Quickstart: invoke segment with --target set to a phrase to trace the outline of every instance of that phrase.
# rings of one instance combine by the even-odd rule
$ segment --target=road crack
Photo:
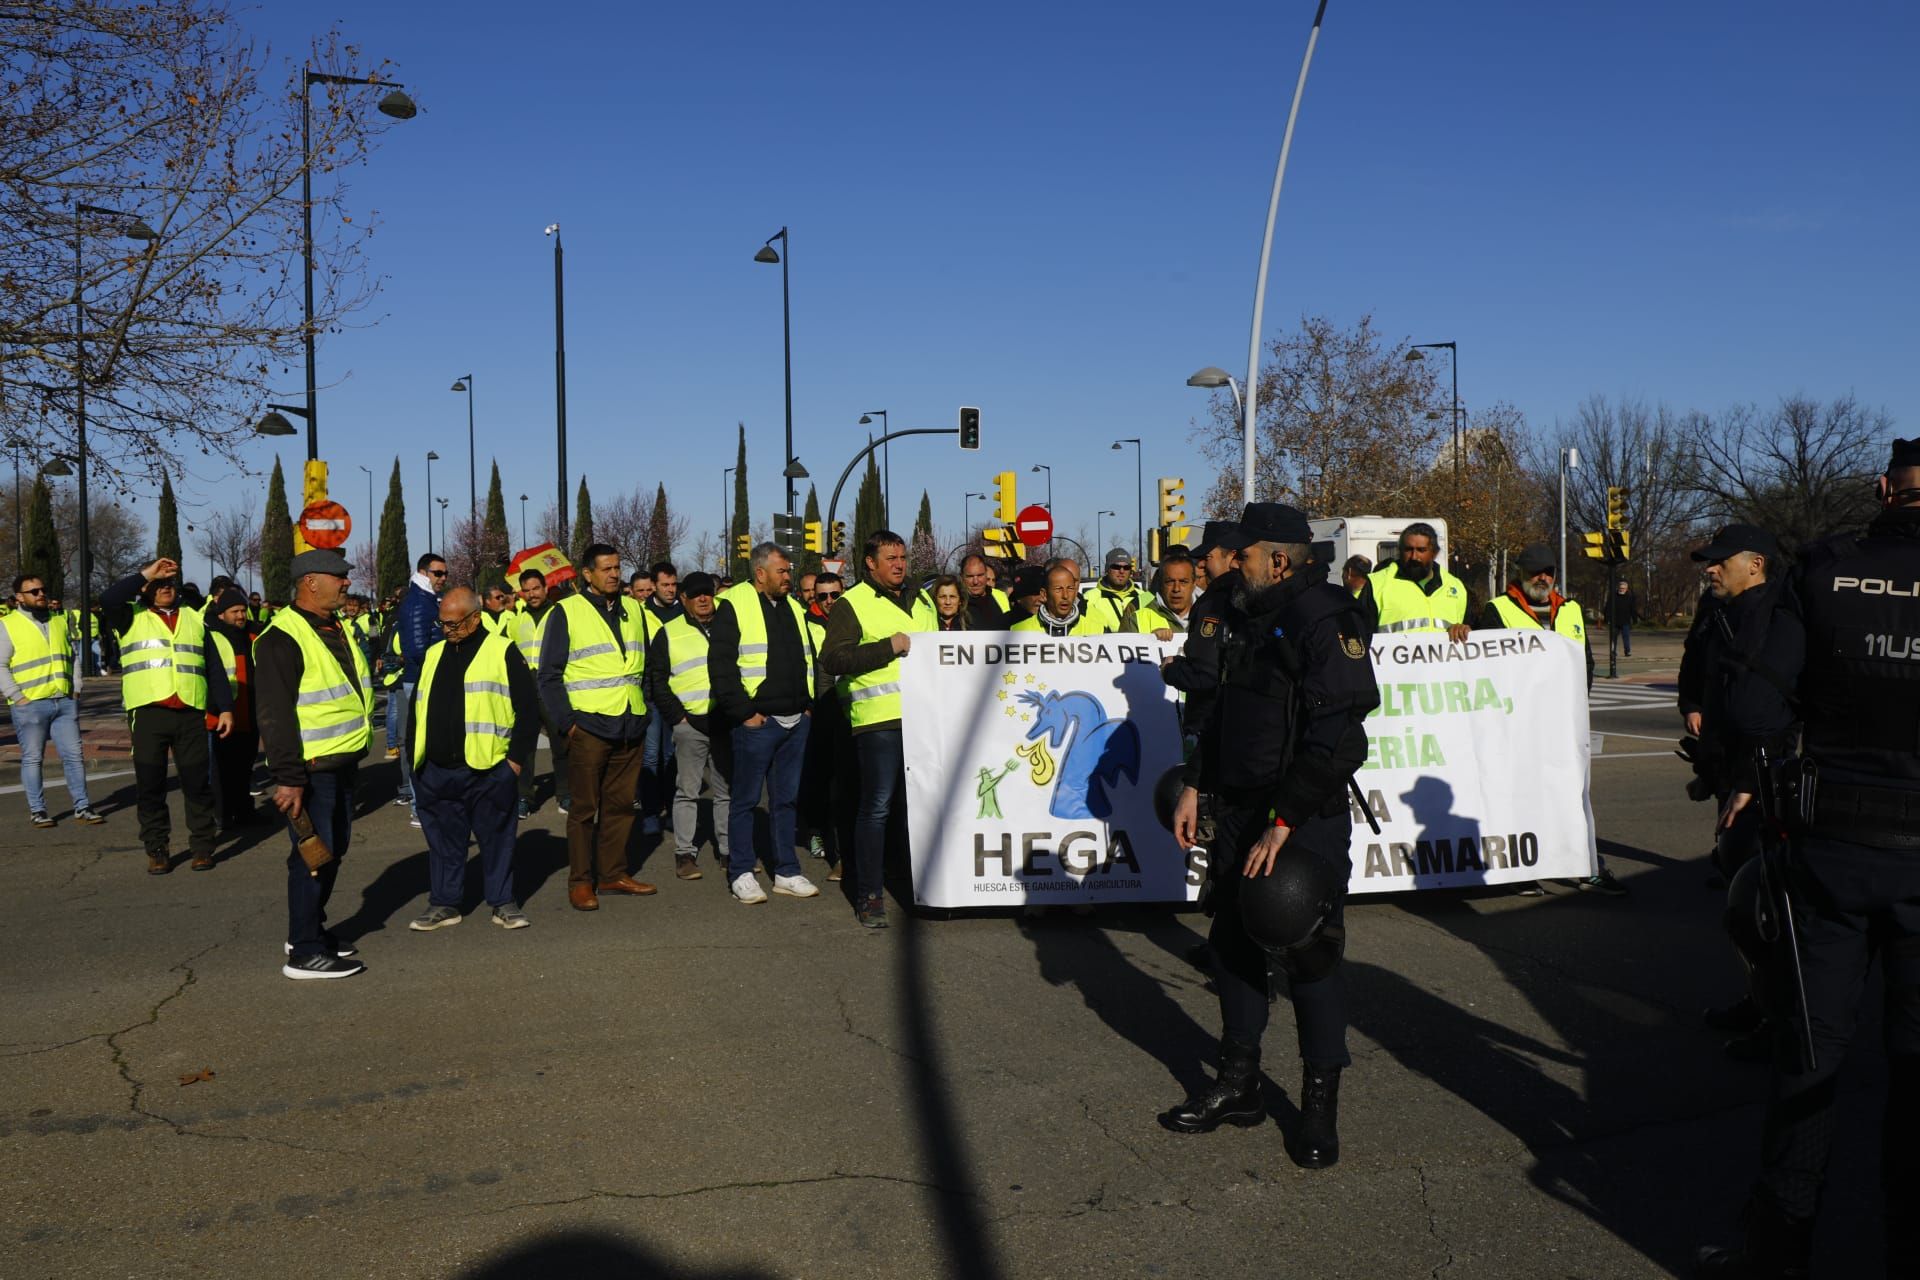
[[[1423,1164],[1415,1164],[1413,1168],[1418,1178],[1421,1204],[1426,1214],[1428,1232],[1446,1252],[1445,1260],[1431,1269],[1430,1276],[1437,1280],[1443,1271],[1450,1269],[1455,1261],[1453,1246],[1439,1231],[1437,1214],[1429,1198],[1429,1185]]]

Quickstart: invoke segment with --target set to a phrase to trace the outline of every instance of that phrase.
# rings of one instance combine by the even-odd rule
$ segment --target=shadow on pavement
[[[353,914],[334,925],[334,930],[341,938],[352,941],[383,930],[388,922],[416,898],[426,895],[429,881],[428,854],[423,850],[390,863],[363,888],[361,900]]]
[[[775,1280],[773,1273],[754,1268],[695,1269],[672,1264],[610,1234],[587,1230],[572,1230],[539,1235],[511,1247],[507,1252],[458,1273],[461,1280],[558,1280],[565,1277],[588,1276],[620,1277],[624,1280]]]

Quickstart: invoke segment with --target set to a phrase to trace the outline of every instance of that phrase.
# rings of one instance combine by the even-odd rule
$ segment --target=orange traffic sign
[[[298,524],[299,532],[309,546],[321,549],[337,549],[345,543],[351,531],[352,523],[348,511],[337,502],[325,501],[311,504],[302,511]]]

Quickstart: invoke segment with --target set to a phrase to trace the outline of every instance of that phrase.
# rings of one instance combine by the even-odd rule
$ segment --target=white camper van
[[[1446,566],[1450,552],[1448,528],[1445,519],[1413,516],[1391,517],[1369,515],[1363,516],[1322,518],[1309,521],[1314,540],[1312,546],[1314,560],[1330,565],[1331,580],[1336,581],[1347,558],[1356,554],[1366,557],[1376,569],[1397,559],[1398,538],[1407,525],[1423,522],[1432,526],[1436,533],[1438,563]]]

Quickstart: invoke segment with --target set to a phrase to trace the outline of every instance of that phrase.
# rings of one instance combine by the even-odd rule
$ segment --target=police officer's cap
[[[1046,571],[1038,566],[1025,566],[1016,571],[1013,580],[1011,594],[1014,598],[1019,598],[1042,594],[1046,591]]]
[[[1890,472],[1897,469],[1920,468],[1920,436],[1910,440],[1898,439],[1893,441],[1887,470]]]
[[[321,574],[339,577],[350,577],[351,567],[347,559],[336,550],[313,548],[295,555],[290,562],[291,576],[296,579],[309,574]]]
[[[1691,559],[1697,562],[1710,563],[1724,560],[1733,555],[1744,552],[1761,554],[1771,560],[1779,557],[1778,543],[1771,534],[1756,525],[1737,523],[1722,527],[1706,545],[1691,552]]]
[[[1516,563],[1521,575],[1528,577],[1544,572],[1557,571],[1557,558],[1554,550],[1543,544],[1532,544],[1522,551]]]
[[[1242,549],[1247,544],[1237,522],[1216,520],[1205,523],[1201,540],[1192,553],[1196,558],[1204,558],[1216,548],[1234,551]]]
[[[1280,543],[1310,543],[1313,539],[1311,528],[1304,514],[1292,506],[1276,503],[1254,503],[1246,506],[1238,524],[1244,547],[1263,542]]]

